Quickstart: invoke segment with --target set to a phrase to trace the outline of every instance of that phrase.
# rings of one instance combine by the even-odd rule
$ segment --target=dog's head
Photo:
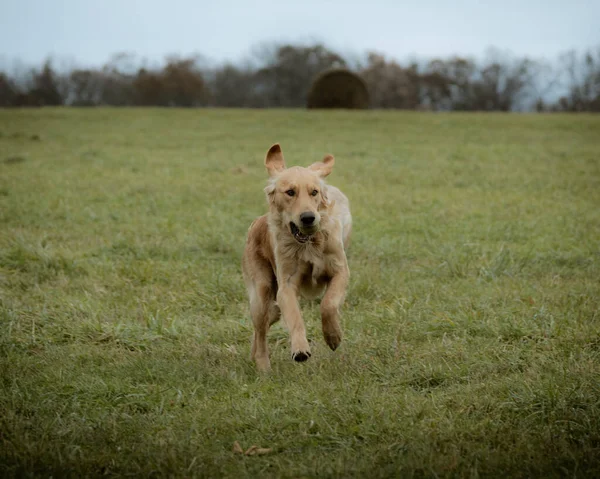
[[[327,195],[327,187],[323,179],[331,173],[334,163],[334,157],[330,155],[325,156],[321,162],[317,162],[306,168],[296,167],[286,168],[280,144],[275,144],[268,151],[265,160],[265,164],[270,176],[269,184],[265,189],[272,213],[278,214],[282,224],[286,226],[297,241],[301,243],[307,242],[321,227],[322,218],[326,213],[329,206]]]

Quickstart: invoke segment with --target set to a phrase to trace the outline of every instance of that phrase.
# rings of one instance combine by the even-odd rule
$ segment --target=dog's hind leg
[[[278,308],[274,301],[275,295],[271,284],[256,284],[250,292],[250,310],[254,328],[254,332],[251,357],[256,363],[258,369],[262,371],[266,371],[270,369],[270,364],[267,340],[267,335],[270,325],[278,319]]]
[[[275,301],[272,301],[270,304],[268,313],[269,325],[270,326],[279,321],[281,316],[281,312],[279,307]],[[276,297],[276,294],[273,296]]]

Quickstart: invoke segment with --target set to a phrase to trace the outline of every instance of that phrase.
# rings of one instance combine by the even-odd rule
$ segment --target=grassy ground
[[[600,476],[600,116],[569,115],[421,114],[416,113],[117,109],[77,110],[0,110],[0,475],[124,475],[332,477],[491,476]],[[338,158],[330,181],[347,193],[354,209],[354,234],[349,256],[351,284],[343,314],[344,342],[336,353],[327,350],[320,333],[317,304],[303,305],[313,356],[305,365],[291,362],[286,331],[279,324],[270,331],[273,373],[261,377],[249,360],[251,328],[239,264],[246,232],[251,220],[265,211],[263,157],[269,145],[281,142],[289,164],[309,164],[331,151]],[[263,457],[233,454],[233,442],[273,449]]]

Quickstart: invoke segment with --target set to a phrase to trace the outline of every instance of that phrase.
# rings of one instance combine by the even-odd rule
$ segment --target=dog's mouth
[[[296,224],[292,222],[290,222],[290,229],[292,234],[296,241],[300,243],[305,243],[309,241],[312,236],[312,234],[307,234],[300,231],[300,230]]]

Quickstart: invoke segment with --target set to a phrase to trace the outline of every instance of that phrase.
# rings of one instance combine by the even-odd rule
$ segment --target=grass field
[[[209,477],[399,477],[427,476],[600,477],[600,116],[341,112],[139,109],[44,109],[40,110],[0,110],[0,476],[123,475]],[[266,211],[264,153],[275,140],[281,142],[288,164],[309,164],[330,151],[337,159],[330,181],[350,197],[354,218],[353,240],[349,253],[351,282],[343,314],[344,341],[338,352],[330,352],[321,337],[318,304],[302,305],[314,356],[305,364],[291,362],[287,334],[279,323],[269,335],[273,372],[260,376],[249,359],[252,329],[240,269],[241,255],[249,222]],[[231,452],[236,440],[245,450],[253,445],[273,449],[267,455],[247,456]]]

